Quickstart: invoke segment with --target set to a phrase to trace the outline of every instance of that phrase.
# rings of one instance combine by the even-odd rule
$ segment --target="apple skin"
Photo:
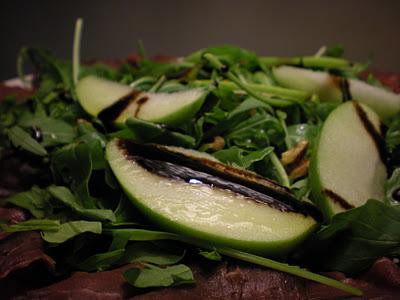
[[[81,79],[78,83],[76,89],[79,102],[86,112],[95,117],[101,117],[103,112],[126,97],[131,97],[135,98],[140,97],[146,99],[146,103],[142,104],[139,110],[137,109],[138,105],[127,101],[127,106],[122,108],[118,116],[114,119],[109,121],[119,128],[124,127],[127,119],[133,116],[150,122],[159,123],[175,127],[177,127],[193,118],[202,106],[208,93],[206,90],[196,89],[166,94],[161,93],[139,92],[127,85],[94,76],[88,76]],[[170,101],[172,97],[176,97],[178,101],[182,100],[182,96],[194,97],[190,102],[175,106],[169,105],[166,110],[164,105],[160,105],[160,110],[164,110],[155,114],[150,111],[155,111],[159,108],[156,104],[163,101],[162,95],[166,95]],[[144,112],[150,105],[152,109],[147,109],[147,113]],[[148,103],[155,102],[152,104]]]
[[[110,106],[120,99],[128,95],[133,92],[133,89],[127,85],[126,85],[95,76],[90,75],[83,78],[79,80],[76,86],[76,91],[79,102],[86,112],[95,117],[97,117],[100,112],[106,108]]]
[[[297,246],[310,234],[317,229],[318,223],[310,217],[300,216],[296,213],[290,212],[281,212],[276,209],[276,219],[281,214],[287,214],[291,213],[296,215],[296,230],[301,226],[297,234],[288,238],[284,238],[273,240],[243,240],[208,231],[200,230],[194,226],[189,226],[183,223],[177,218],[172,219],[166,216],[155,209],[151,209],[143,199],[138,199],[134,191],[129,184],[130,179],[128,179],[127,173],[129,173],[127,165],[129,161],[124,161],[124,154],[120,152],[116,144],[118,140],[113,140],[108,143],[106,150],[106,156],[115,175],[125,193],[138,210],[152,222],[158,225],[164,230],[179,234],[189,239],[202,240],[212,245],[229,247],[261,255],[267,255],[271,257],[284,257]]]
[[[329,221],[335,213],[330,204],[330,200],[322,193],[323,187],[320,178],[318,170],[318,154],[317,156],[318,151],[318,147],[320,136],[319,136],[313,148],[312,156],[310,161],[309,170],[309,183],[311,188],[312,194],[312,199],[313,201],[322,213],[326,221]]]
[[[176,110],[157,118],[153,118],[140,115],[140,112],[136,117],[143,120],[155,123],[168,125],[174,127],[176,127],[192,119],[202,106],[208,93],[204,92],[202,96],[201,96],[193,102],[186,105],[177,110]],[[123,126],[125,122],[128,118],[132,116],[131,114],[123,112],[114,122],[119,126]],[[148,95],[151,100],[151,93],[147,93],[144,95]]]
[[[400,95],[380,87],[374,86],[358,79],[348,79],[337,76],[333,76],[326,72],[313,70],[290,66],[281,66],[272,69],[273,74],[278,83],[288,88],[294,88],[318,95],[321,101],[342,102],[344,93],[347,100],[348,95],[353,99],[369,106],[379,115],[382,120],[386,120],[400,112]],[[343,85],[347,87],[347,92],[342,91]]]

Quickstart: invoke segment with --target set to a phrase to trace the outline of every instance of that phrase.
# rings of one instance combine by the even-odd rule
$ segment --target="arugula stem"
[[[284,65],[294,65],[308,67],[312,67],[332,69],[341,69],[350,67],[353,65],[350,61],[340,58],[331,57],[323,56],[303,56],[301,57],[262,57],[258,60],[263,66],[270,67]]]
[[[148,76],[144,76],[146,77],[142,77],[134,81],[129,84],[130,87],[134,88],[144,83],[152,83],[156,81],[156,78],[154,77]]]
[[[74,36],[73,47],[73,58],[72,65],[73,77],[73,81],[76,86],[77,83],[79,78],[80,64],[80,58],[81,38],[82,34],[83,22],[82,18],[78,18],[76,21],[75,26]]]
[[[360,296],[364,293],[361,290],[350,285],[328,277],[303,269],[298,266],[293,266],[256,255],[231,248],[212,245],[205,241],[175,235],[180,241],[203,248],[211,250],[232,258],[244,261],[293,275],[303,278],[329,286],[339,289],[353,295]]]
[[[279,99],[275,99],[271,97],[265,96],[254,90],[247,84],[242,83],[239,78],[236,77],[233,73],[229,71],[229,72],[226,73],[226,77],[236,84],[239,88],[245,91],[249,95],[271,106],[281,107],[285,107],[293,105],[295,102],[295,100]],[[272,110],[272,108],[269,109]]]
[[[164,75],[162,75],[157,81],[148,91],[151,92],[157,92],[159,90],[166,80],[166,76]]]
[[[270,155],[271,162],[272,162],[278,173],[278,174],[280,181],[281,184],[287,187],[290,187],[290,181],[288,176],[282,164],[279,159],[275,153],[276,152],[271,152]]]
[[[284,112],[278,110],[276,113],[279,120],[284,131],[285,137],[285,139],[284,137],[286,147],[288,150],[292,148],[293,146],[293,145],[290,139],[286,123],[285,121],[286,115]]]
[[[306,92],[298,90],[285,88],[281,87],[263,84],[257,83],[246,83],[247,86],[256,92],[262,93],[266,93],[278,96],[285,97],[289,98],[294,100],[303,101],[307,100],[310,96],[310,94]],[[226,80],[218,81],[219,86],[223,89],[232,90],[232,91],[238,88],[234,82]],[[192,84],[199,86],[207,86],[211,84],[211,80],[195,80]]]
[[[361,290],[350,285],[346,284],[334,279],[315,273],[309,271],[296,266],[292,266],[262,257],[244,252],[237,250],[229,248],[216,248],[216,251],[222,254],[233,258],[252,263],[280,271],[320,283],[339,289],[353,295],[360,296],[364,293]]]
[[[210,64],[213,68],[219,70],[219,71],[223,71],[226,70],[227,67],[219,61],[219,59],[214,55],[210,53],[205,53],[204,55],[203,53],[203,58],[205,58]]]

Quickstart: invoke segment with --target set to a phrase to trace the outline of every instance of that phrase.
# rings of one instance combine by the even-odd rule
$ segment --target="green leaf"
[[[86,208],[96,208],[95,201],[89,194],[89,180],[91,176],[93,168],[92,153],[98,151],[97,147],[101,147],[100,142],[89,143],[83,142],[78,142],[76,143],[69,144],[59,149],[52,154],[52,167],[53,173],[59,177],[61,177],[65,183],[70,184],[72,189],[82,201],[83,206]]]
[[[15,126],[7,130],[8,137],[11,141],[15,147],[20,147],[28,151],[40,156],[44,156],[48,154],[45,148],[35,140],[25,131],[20,127],[19,126]]]
[[[22,222],[21,222],[17,224],[11,225],[10,226],[3,224],[0,223],[0,228],[7,232],[19,232],[24,231],[45,230],[51,232],[57,231],[60,227],[60,223],[58,220],[38,219],[34,219]]]
[[[102,225],[100,222],[84,221],[73,221],[65,223],[60,225],[57,231],[50,231],[43,229],[42,236],[44,240],[48,242],[57,244],[62,243],[80,234],[87,232],[91,232],[97,234],[101,234],[102,230]]]
[[[160,247],[155,244],[147,242],[137,242],[130,245],[125,249],[125,253],[120,263],[127,263],[138,262],[151,263],[157,265],[169,265],[178,263],[185,255],[185,251],[179,254],[173,253],[162,247]]]
[[[399,166],[400,168],[400,116],[399,114],[395,116],[392,119],[387,122],[388,128],[385,138],[387,153],[388,153],[388,157],[389,165],[394,166]]]
[[[241,102],[238,106],[229,113],[228,118],[228,119],[233,117],[239,114],[241,114],[250,110],[260,108],[268,108],[268,105],[267,105],[259,100],[258,100],[254,98],[250,97],[245,100],[246,101]]]
[[[234,145],[251,150],[260,149],[273,145],[279,146],[284,143],[284,132],[278,119],[264,112],[265,113],[258,113],[248,118],[236,126],[230,129],[226,134],[225,138],[229,145]]]
[[[186,57],[186,60],[192,62],[197,63],[201,63],[203,58],[202,57],[204,53],[209,53],[215,56],[224,64],[231,66],[238,64],[245,65],[249,67],[254,67],[257,63],[257,57],[255,53],[246,50],[241,48],[229,45],[224,45],[220,46],[217,46],[205,48],[198,51]]]
[[[179,265],[172,266],[164,268],[160,268],[155,266],[149,265],[142,269],[138,268],[134,268],[129,270],[124,273],[124,277],[128,282],[134,286],[139,288],[160,287],[165,287],[184,284],[189,284],[194,283],[193,275],[189,267],[180,263]]]
[[[51,195],[58,200],[63,204],[71,209],[76,213],[82,217],[85,217],[91,220],[104,221],[115,221],[116,218],[112,210],[106,209],[85,209],[82,205],[71,192],[69,189],[63,186],[58,186],[52,185],[47,188]]]
[[[199,254],[205,258],[209,260],[216,261],[221,261],[222,259],[221,255],[216,250],[210,251],[201,250],[200,252],[199,250]]]
[[[167,232],[150,230],[142,229],[109,229],[105,231],[113,235],[120,234],[122,234],[128,237],[128,240],[133,241],[142,241],[165,240],[179,240],[179,236],[175,234]]]
[[[399,200],[394,199],[393,195],[395,191],[400,190],[400,168],[396,168],[398,169],[395,169],[391,176],[387,181],[385,186],[386,194],[386,199],[387,203],[392,204],[399,204]]]
[[[385,256],[389,256],[400,249],[400,205],[391,206],[376,200],[369,200],[366,204],[360,207],[341,213],[335,215],[329,225],[325,226],[310,239],[299,251],[299,257],[303,257],[303,260],[308,260],[313,263],[326,270],[333,271],[339,271],[352,274],[357,273],[366,269],[371,266],[376,259]],[[324,253],[322,258],[319,253]]]
[[[238,166],[244,168],[248,168],[255,162],[262,160],[273,151],[273,147],[267,147],[263,149],[256,151],[249,152],[242,149],[234,145],[232,148],[226,149],[221,150],[214,153],[213,154],[217,159],[225,163]]]
[[[73,127],[67,123],[61,120],[54,119],[49,117],[35,117],[25,120],[20,125],[24,127],[33,127],[41,133],[42,140],[40,144],[46,147],[71,143],[75,137],[76,133]]]
[[[42,219],[51,214],[52,208],[50,202],[50,195],[47,191],[34,186],[31,190],[24,192],[19,193],[12,196],[7,199],[7,202],[26,209],[32,214],[35,218]]]
[[[339,289],[353,295],[360,296],[363,294],[361,290],[350,285],[328,277],[315,273],[309,271],[301,268],[297,266],[294,266],[279,262],[263,257],[248,253],[233,249],[227,248],[216,248],[217,251],[222,254],[230,257],[262,266],[297,276],[303,278],[311,280],[329,286]]]
[[[193,148],[195,144],[195,139],[188,135],[166,129],[166,127],[162,125],[142,120],[135,118],[129,118],[126,122],[127,127],[133,132],[140,142],[148,142],[169,145],[181,146],[182,147]]]
[[[112,265],[119,261],[124,254],[124,249],[119,249],[117,250],[111,251],[104,253],[96,254],[87,258],[83,262],[76,264],[76,267],[81,270],[89,272],[92,271],[102,271],[107,269]]]
[[[104,169],[106,164],[104,156],[104,149],[107,141],[106,137],[94,128],[93,124],[82,119],[79,119],[77,128],[79,137],[74,142],[79,143],[83,142],[90,145],[90,151],[93,169],[95,170]]]

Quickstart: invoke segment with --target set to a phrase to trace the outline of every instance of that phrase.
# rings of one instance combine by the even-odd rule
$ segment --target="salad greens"
[[[7,201],[30,212],[32,219],[15,225],[0,224],[2,230],[9,232],[40,230],[52,253],[61,252],[56,255],[60,266],[69,266],[59,272],[66,272],[71,268],[89,271],[104,270],[116,266],[134,262],[138,265],[124,274],[127,281],[137,287],[167,286],[192,283],[194,279],[189,267],[180,263],[186,253],[193,250],[206,259],[218,261],[228,256],[286,272],[333,286],[359,296],[360,291],[342,283],[296,267],[232,249],[218,248],[154,228],[128,202],[110,170],[104,155],[105,142],[113,137],[131,138],[140,141],[182,146],[208,152],[223,162],[253,171],[290,188],[301,201],[310,201],[307,173],[299,178],[289,178],[289,171],[280,160],[281,155],[303,140],[308,141],[309,145],[303,159],[308,160],[322,125],[327,116],[338,104],[321,102],[319,98],[306,92],[278,86],[271,73],[271,67],[286,64],[327,71],[344,76],[356,76],[365,66],[342,59],[343,50],[339,47],[324,48],[315,56],[286,58],[258,56],[252,52],[232,46],[212,47],[200,50],[184,58],[163,62],[152,61],[145,55],[133,63],[126,63],[115,69],[105,65],[79,66],[79,44],[82,24],[78,22],[75,38],[73,64],[57,59],[47,51],[36,48],[23,48],[18,58],[18,69],[22,80],[24,64],[30,62],[35,68],[35,94],[25,102],[16,104],[12,96],[0,104],[0,150],[13,149],[17,155],[34,156],[41,161],[41,173],[52,175],[46,182],[11,197]],[[370,200],[363,206],[336,215],[329,224],[325,224],[299,249],[286,260],[318,271],[337,270],[353,274],[368,268],[376,258],[383,256],[397,256],[400,252],[400,209],[392,194],[400,189],[400,116],[387,120],[386,147],[391,176],[387,183],[387,203]],[[198,114],[179,128],[161,125],[133,118],[128,119],[124,128],[116,129],[89,115],[80,106],[74,89],[78,79],[90,74],[127,84],[140,91],[174,92],[202,86],[211,90]],[[323,261],[309,262],[319,254]]]

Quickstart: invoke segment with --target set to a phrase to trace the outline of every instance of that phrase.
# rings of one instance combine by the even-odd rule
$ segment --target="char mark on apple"
[[[342,95],[342,99],[343,101],[347,101],[352,99],[352,97],[349,86],[349,82],[348,82],[347,78],[342,77],[331,74],[330,76],[331,80],[335,86],[339,89],[340,89]]]
[[[101,111],[99,115],[98,114],[99,119],[108,124],[112,123],[128,106],[138,98],[141,93],[140,91],[134,91],[123,97],[110,106]]]
[[[321,213],[313,207],[302,203],[297,200],[282,193],[275,193],[267,189],[259,189],[256,184],[250,182],[245,180],[230,180],[233,176],[226,176],[219,170],[210,171],[211,168],[195,162],[194,160],[188,162],[189,159],[174,154],[157,151],[157,146],[151,145],[142,145],[129,141],[119,140],[118,146],[124,154],[126,158],[135,162],[148,171],[156,175],[176,180],[180,180],[189,183],[202,184],[223,189],[228,190],[241,195],[260,204],[265,204],[280,211],[301,213],[305,216],[311,216],[317,220],[321,220]]]
[[[329,189],[324,189],[322,192],[336,203],[342,207],[342,208],[347,210],[348,209],[354,208],[354,206],[352,205],[346,200],[342,197],[331,190]]]
[[[386,160],[385,143],[384,139],[381,133],[377,131],[375,127],[369,119],[366,113],[363,109],[358,103],[354,101],[353,103],[358,116],[360,118],[361,122],[368,133],[372,139],[376,147],[380,157],[381,161],[385,164],[386,164]]]
[[[149,99],[147,96],[142,96],[144,97],[137,98],[136,102],[137,106],[135,112],[134,111],[134,115],[136,118],[139,114],[142,107]]]

